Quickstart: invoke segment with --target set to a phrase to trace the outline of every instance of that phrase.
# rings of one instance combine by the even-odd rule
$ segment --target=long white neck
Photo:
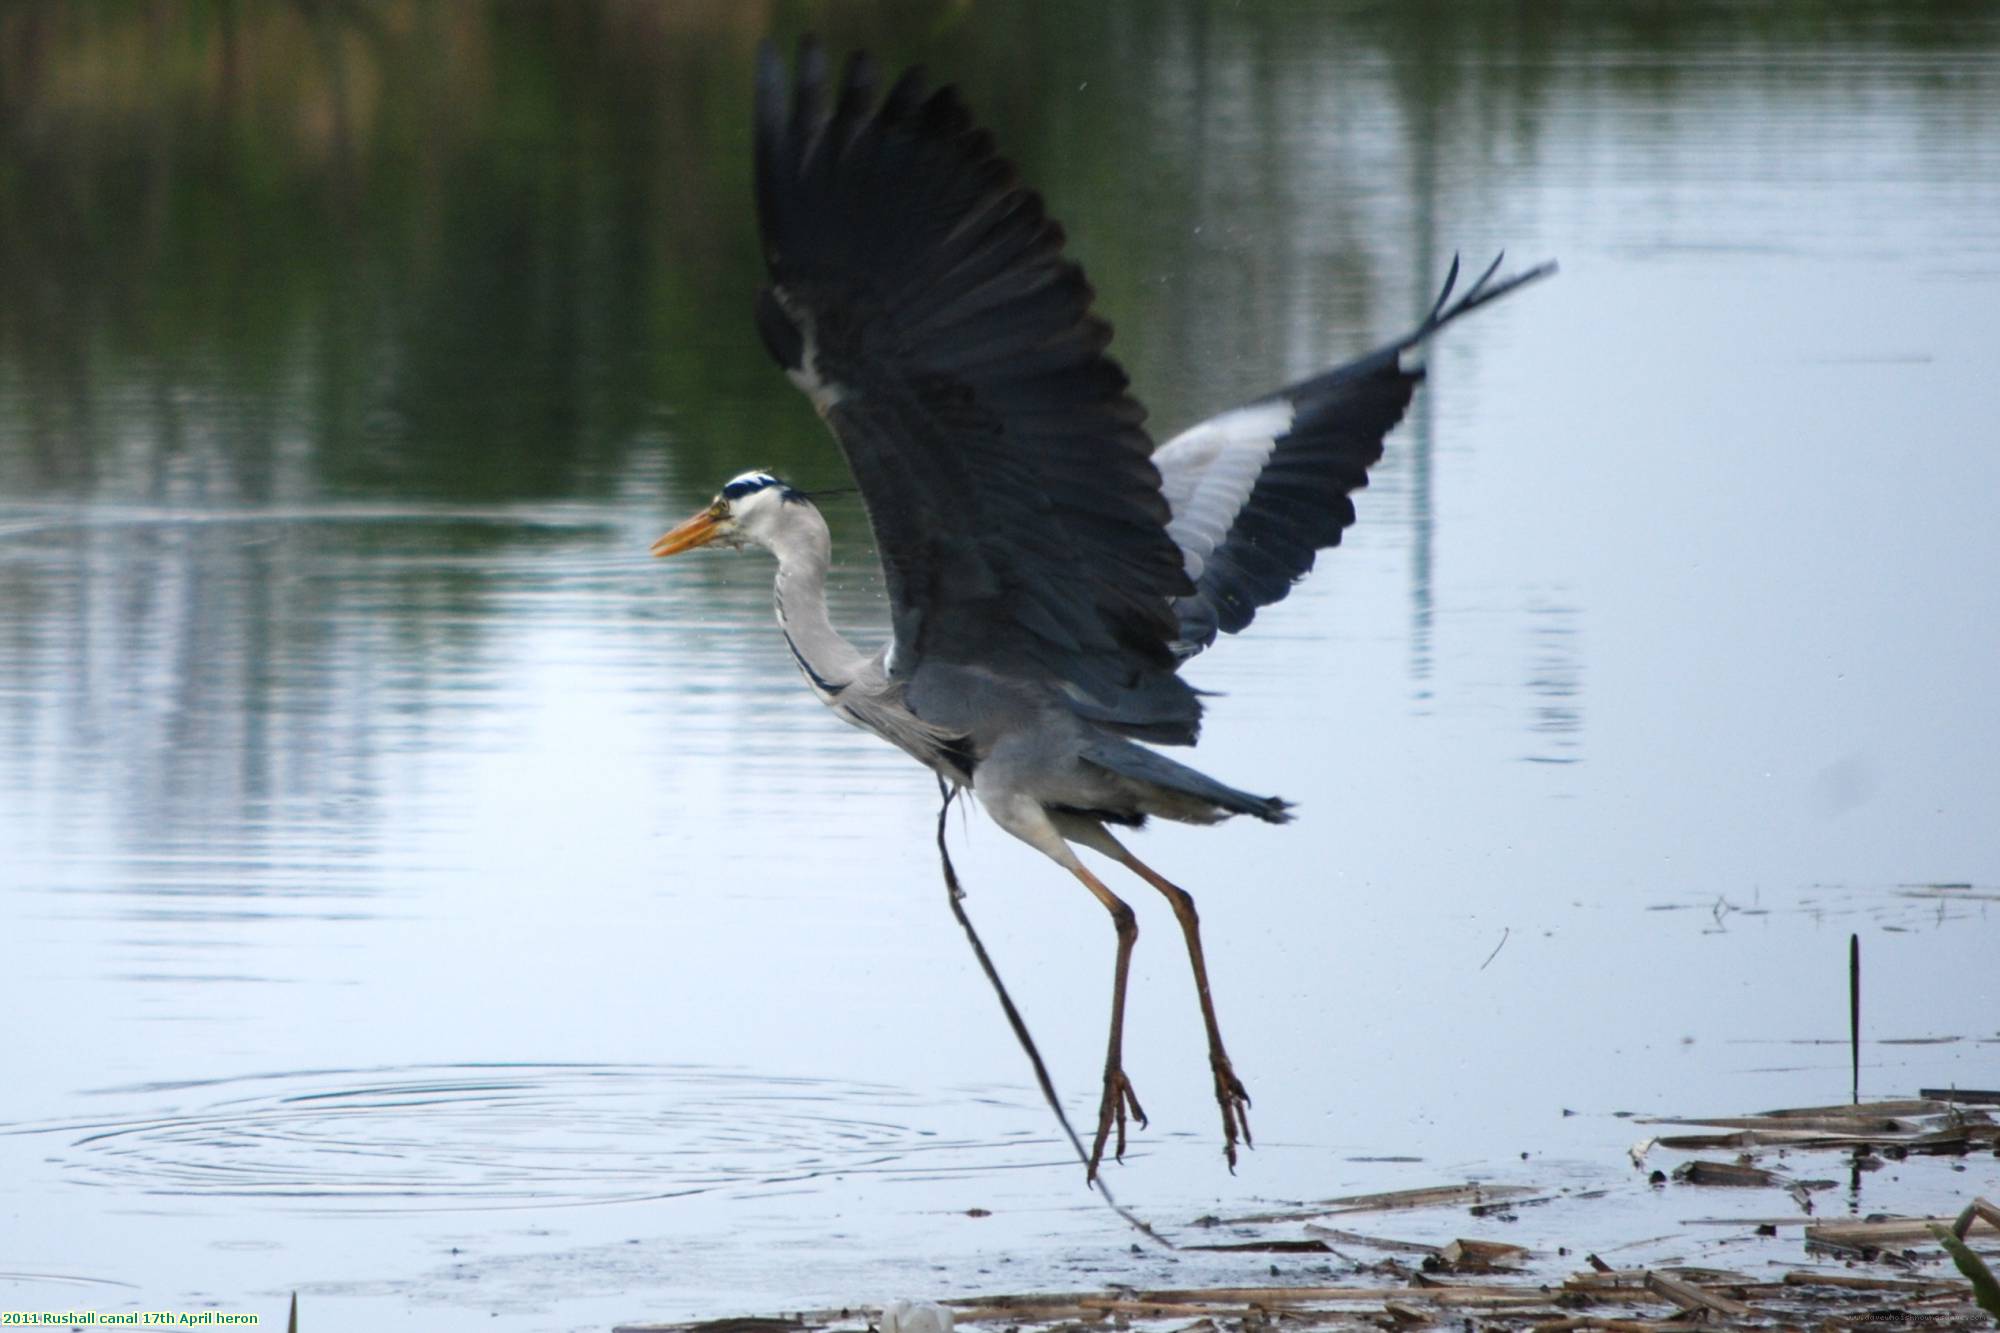
[[[775,614],[796,659],[816,693],[827,702],[853,681],[867,658],[834,629],[827,613],[826,584],[831,548],[830,534],[822,515],[811,503],[787,504],[782,522],[774,526],[765,544],[779,561],[774,590]]]

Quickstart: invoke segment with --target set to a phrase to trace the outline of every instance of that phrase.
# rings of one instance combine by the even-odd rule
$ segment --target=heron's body
[[[830,623],[826,595],[832,540],[825,519],[808,498],[766,474],[747,474],[730,484],[750,488],[735,505],[742,534],[777,557],[773,606],[784,640],[810,690],[843,720],[895,744],[952,785],[968,789],[1010,830],[1034,806],[1074,820],[1138,826],[1150,815],[1201,824],[1243,812],[1282,822],[1284,802],[1236,791],[1077,715],[1062,690],[1030,676],[976,664],[929,662],[903,680],[892,669],[893,643],[865,653]]]
[[[1076,845],[1119,861],[1166,895],[1187,938],[1231,1163],[1248,1107],[1215,1023],[1192,898],[1133,857],[1109,830],[1158,817],[1205,825],[1240,813],[1285,822],[1287,803],[1228,786],[1150,747],[1196,742],[1201,698],[1180,674],[1182,663],[1283,595],[1355,518],[1351,500],[1422,377],[1400,355],[1451,320],[1543,271],[1489,285],[1492,268],[1450,307],[1452,281],[1420,327],[1374,353],[1204,422],[1153,449],[1078,268],[1062,259],[1062,235],[948,89],[928,93],[914,70],[877,101],[872,66],[857,56],[831,104],[824,58],[808,43],[793,86],[768,48],[759,67],[756,195],[771,283],[755,312],[767,348],[833,429],[863,494],[887,579],[892,611],[889,640],[872,653],[850,644],[827,618],[828,525],[808,496],[764,472],[745,473],[653,548],[663,556],[711,543],[762,546],[778,559],[774,603],[786,643],[812,691],[846,721],[881,736],[977,799],[995,822],[1072,872],[1110,911],[1118,932],[1110,1035],[1092,1172],[1111,1132],[1139,1110],[1120,1060],[1125,979],[1137,930],[1132,911],[1077,858]]]

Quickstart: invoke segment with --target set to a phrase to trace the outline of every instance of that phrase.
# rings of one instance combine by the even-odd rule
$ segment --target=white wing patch
[[[821,375],[817,362],[817,352],[812,317],[781,288],[776,290],[777,299],[799,332],[802,342],[799,367],[785,371],[788,378],[807,396],[823,419],[846,395],[841,385]]]
[[[789,370],[785,372],[794,384],[807,395],[820,415],[824,417],[846,396],[838,384],[821,379],[814,363],[810,358],[810,344],[808,344],[807,359],[801,369]]]
[[[1172,516],[1166,530],[1182,551],[1189,578],[1199,579],[1210,555],[1228,534],[1275,449],[1276,442],[1290,430],[1295,416],[1293,405],[1281,399],[1234,409],[1195,425],[1163,444],[1152,454]]]

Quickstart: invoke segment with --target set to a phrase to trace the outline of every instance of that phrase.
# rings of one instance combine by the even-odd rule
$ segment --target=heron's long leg
[[[1090,829],[1102,830],[1097,823],[1060,812],[1051,812],[1034,796],[1008,789],[990,776],[998,761],[988,759],[989,787],[981,802],[999,826],[1044,854],[1075,876],[1110,913],[1118,936],[1103,1090],[1097,1131],[1087,1166],[1087,1179],[1094,1180],[1113,1126],[1117,1129],[1116,1156],[1123,1159],[1128,1111],[1143,1127],[1148,1121],[1122,1068],[1122,1035],[1130,956],[1139,931],[1132,909],[1081,863],[1066,839],[1081,834],[1087,841]]]
[[[1194,900],[1189,893],[1157,873],[1120,846],[1119,860],[1168,898],[1182,929],[1187,946],[1207,1036],[1216,1096],[1223,1120],[1226,1158],[1232,1170],[1236,1163],[1236,1146],[1239,1135],[1246,1145],[1254,1144],[1248,1120],[1249,1094],[1236,1074],[1224,1046],[1211,995]]]
[[[1127,1111],[1144,1127],[1148,1120],[1122,1067],[1122,1031],[1130,958],[1138,933],[1136,918],[1129,906],[1079,863],[1066,866],[1110,912],[1118,938],[1102,1098],[1097,1129],[1087,1169],[1088,1177],[1094,1179],[1114,1123],[1116,1128],[1115,1158],[1122,1160],[1126,1144]]]
[[[1254,1146],[1247,1116],[1251,1098],[1235,1073],[1223,1043],[1210,992],[1196,909],[1191,895],[1144,864],[1100,826],[1086,844],[1107,853],[1159,890],[1171,904],[1185,937],[1206,1031],[1216,1096],[1223,1120],[1226,1159],[1233,1171],[1239,1137],[1246,1146]]]

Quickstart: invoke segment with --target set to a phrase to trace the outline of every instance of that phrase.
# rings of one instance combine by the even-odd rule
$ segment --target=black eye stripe
[[[725,499],[739,499],[777,484],[777,479],[767,474],[759,474],[752,476],[739,478],[728,483],[721,491]]]

